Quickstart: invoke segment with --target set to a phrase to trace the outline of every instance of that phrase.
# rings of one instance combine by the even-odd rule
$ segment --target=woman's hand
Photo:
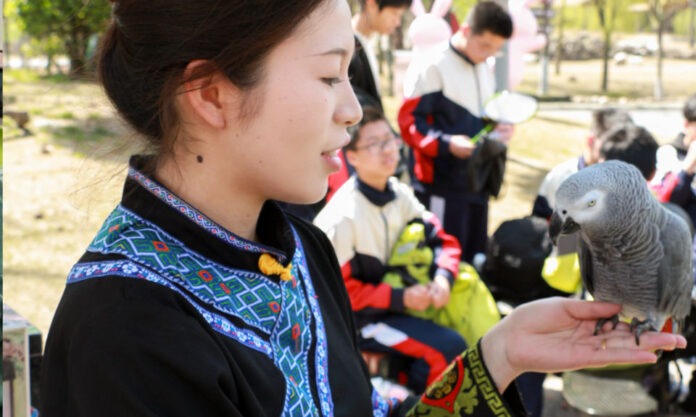
[[[514,378],[526,371],[554,372],[624,363],[654,363],[657,359],[655,350],[672,350],[686,347],[686,339],[680,335],[645,331],[640,337],[640,345],[636,345],[635,338],[626,323],[621,323],[613,331],[609,322],[597,336],[593,335],[598,318],[609,318],[621,310],[621,306],[607,303],[559,298],[549,298],[520,306],[488,332],[482,339],[481,347],[485,361],[499,391],[503,392]]]

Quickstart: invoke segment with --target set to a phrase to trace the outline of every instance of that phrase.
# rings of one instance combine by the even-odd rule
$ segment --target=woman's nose
[[[362,119],[362,108],[356,96],[350,83],[344,83],[346,88],[342,99],[338,107],[336,115],[338,117],[339,123],[349,126],[356,124]]]

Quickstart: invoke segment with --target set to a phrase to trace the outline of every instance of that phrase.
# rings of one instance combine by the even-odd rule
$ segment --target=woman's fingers
[[[600,319],[603,318],[609,318],[620,312],[621,306],[617,304],[596,301],[574,300],[569,300],[570,302],[563,304],[569,315],[577,319],[586,320]]]
[[[608,334],[596,336],[596,344],[600,350],[616,349],[625,350],[643,350],[647,351],[658,350],[665,350],[670,351],[678,348],[682,348],[686,347],[686,340],[683,336],[669,333],[649,332],[643,333],[640,337],[640,344],[636,345],[635,337],[631,332],[616,331]]]

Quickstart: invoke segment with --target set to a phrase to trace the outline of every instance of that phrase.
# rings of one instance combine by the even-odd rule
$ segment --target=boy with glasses
[[[406,309],[422,312],[430,307],[441,308],[449,301],[451,287],[458,272],[460,249],[455,237],[445,234],[436,218],[417,200],[409,186],[392,176],[398,162],[401,140],[394,134],[382,113],[377,108],[365,107],[362,121],[351,128],[351,140],[344,149],[345,157],[355,168],[355,175],[342,185],[315,219],[315,224],[325,231],[334,246],[360,333],[360,349],[406,356],[414,359],[408,371],[408,387],[419,393],[444,370],[448,363],[466,346],[466,342],[456,331],[436,324],[432,321],[407,314]],[[403,288],[396,288],[383,282],[393,248],[403,229],[411,222],[420,222],[424,226],[427,245],[433,250],[434,258],[429,272],[432,279],[427,285],[419,283]]]
[[[414,165],[411,174],[416,195],[425,206],[442,220],[445,231],[457,237],[462,248],[462,261],[471,262],[475,254],[485,252],[487,239],[488,202],[491,192],[487,189],[473,189],[469,164],[476,144],[469,140],[484,128],[483,105],[494,95],[495,85],[493,74],[486,61],[500,50],[513,33],[512,19],[505,9],[494,1],[482,1],[473,8],[465,22],[450,40],[450,47],[440,52],[428,63],[421,67],[413,85],[405,86],[406,98],[399,111],[398,121],[402,136],[412,151]],[[512,134],[512,125],[500,124],[494,133],[504,143],[508,142]]]

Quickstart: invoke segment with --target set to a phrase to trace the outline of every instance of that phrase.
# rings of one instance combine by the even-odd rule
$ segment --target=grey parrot
[[[638,345],[640,334],[647,330],[661,330],[670,316],[677,325],[681,324],[690,311],[692,285],[692,240],[688,226],[683,219],[663,207],[651,193],[644,178],[636,167],[621,161],[613,160],[593,165],[579,171],[568,178],[560,185],[556,193],[556,204],[549,226],[550,237],[555,244],[559,235],[578,232],[578,253],[583,284],[596,300],[622,304],[621,317],[630,321]],[[595,335],[609,319],[616,326],[620,317],[615,316],[598,321]]]

